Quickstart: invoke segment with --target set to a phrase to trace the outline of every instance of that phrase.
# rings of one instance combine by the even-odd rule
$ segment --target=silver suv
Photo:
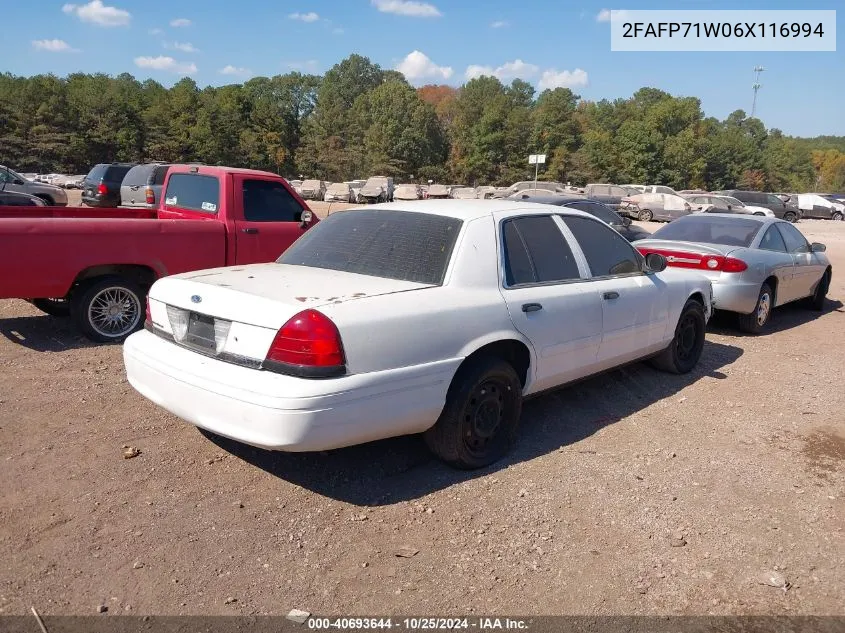
[[[68,202],[67,193],[60,187],[44,183],[30,181],[20,174],[12,170],[5,166],[0,165],[0,190],[10,192],[21,193],[33,195],[43,200],[47,205],[58,206],[66,206]]]

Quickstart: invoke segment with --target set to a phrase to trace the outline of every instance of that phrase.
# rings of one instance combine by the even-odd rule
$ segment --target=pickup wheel
[[[31,303],[40,310],[51,316],[60,317],[67,317],[70,313],[70,306],[68,302],[65,298],[37,298],[31,300]]]
[[[425,441],[432,452],[449,465],[462,469],[474,469],[486,466],[496,461],[506,454],[515,440],[522,406],[522,387],[518,375],[512,365],[500,359],[491,357],[479,357],[468,362],[459,369],[448,390],[445,406],[438,420],[424,435]]]
[[[77,325],[89,339],[99,342],[118,342],[143,326],[145,294],[137,284],[121,277],[104,277],[92,281],[75,292],[71,301],[71,313]]]
[[[662,352],[650,361],[653,366],[662,371],[678,374],[684,374],[689,372],[695,367],[699,360],[704,346],[706,322],[703,305],[694,299],[689,299],[682,310],[678,321],[673,339],[669,346]]]

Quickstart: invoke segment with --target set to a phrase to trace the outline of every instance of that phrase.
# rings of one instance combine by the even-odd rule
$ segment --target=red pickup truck
[[[0,207],[0,298],[25,298],[46,312],[58,316],[71,315],[82,332],[91,339],[102,342],[118,341],[143,326],[145,297],[150,286],[161,276],[208,268],[273,261],[308,228],[320,221],[283,178],[271,173],[244,169],[176,164],[169,170],[158,209],[106,209],[63,207]]]

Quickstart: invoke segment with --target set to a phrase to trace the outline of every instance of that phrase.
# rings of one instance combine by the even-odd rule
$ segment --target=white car
[[[128,337],[123,349],[128,382],[148,399],[200,428],[253,446],[286,451],[326,450],[404,434],[424,433],[429,447],[446,462],[462,469],[490,464],[505,454],[515,439],[523,398],[632,361],[650,358],[657,367],[677,374],[691,371],[699,360],[712,307],[712,283],[702,274],[667,266],[662,255],[644,257],[614,230],[591,215],[569,208],[508,200],[433,200],[390,203],[331,215],[302,236],[273,263],[189,272],[159,279],[149,291],[146,328]]]

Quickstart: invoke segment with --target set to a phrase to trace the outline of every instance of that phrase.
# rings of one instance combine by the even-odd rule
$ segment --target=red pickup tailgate
[[[71,218],[0,217],[0,298],[36,298],[65,296],[76,278],[83,270],[102,265],[139,265],[152,269],[158,276],[221,266],[226,264],[226,236],[224,223],[186,220]]]

